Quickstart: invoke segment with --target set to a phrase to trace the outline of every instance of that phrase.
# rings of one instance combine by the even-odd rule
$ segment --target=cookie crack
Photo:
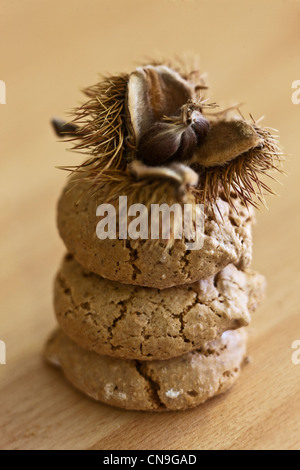
[[[114,346],[112,343],[114,330],[118,322],[126,315],[127,311],[127,301],[121,301],[117,304],[121,306],[120,313],[113,321],[111,325],[107,328],[108,332],[108,340],[112,350],[114,350],[118,349],[118,346]],[[130,297],[129,301],[131,299]]]
[[[119,315],[114,319],[111,325],[107,327],[108,335],[108,341],[113,351],[117,350],[122,349],[122,348],[121,344],[116,346],[112,344],[113,335],[114,331],[119,321],[123,319],[127,313],[127,305],[131,303],[137,291],[137,288],[134,288],[129,297],[125,300],[123,300],[119,301],[117,305],[120,305],[121,307]]]
[[[180,328],[180,334],[183,338],[185,343],[190,343],[193,345],[194,345],[194,341],[193,341],[188,338],[187,337],[184,331],[185,326],[186,322],[184,321],[184,317],[197,305],[198,301],[198,297],[196,295],[194,301],[183,310],[178,316],[178,318],[180,322],[181,327]]]
[[[160,385],[157,381],[154,380],[150,373],[148,373],[145,369],[145,365],[143,362],[136,360],[135,363],[136,369],[138,373],[146,382],[148,390],[149,396],[156,406],[156,408],[162,409],[166,409],[166,406],[162,401],[159,395]]]
[[[130,240],[126,240],[126,247],[129,251],[130,260],[129,262],[132,267],[133,270],[132,275],[131,277],[134,282],[141,273],[141,270],[137,267],[136,262],[138,259],[138,250],[133,248],[131,245]]]

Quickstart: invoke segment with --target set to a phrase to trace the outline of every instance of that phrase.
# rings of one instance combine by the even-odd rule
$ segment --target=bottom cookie
[[[62,369],[66,377],[74,386],[93,399],[125,409],[157,411],[180,410],[196,407],[211,398],[229,389],[239,375],[241,367],[246,351],[246,333],[244,329],[225,332],[219,339],[209,343],[200,349],[176,358],[162,361],[142,361],[117,359],[82,349],[73,342],[60,330],[55,331],[48,341],[45,350],[45,356],[48,362]]]

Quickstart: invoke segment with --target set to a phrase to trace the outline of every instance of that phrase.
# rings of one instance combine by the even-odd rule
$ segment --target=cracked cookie
[[[176,358],[163,361],[150,361],[123,360],[113,358],[82,349],[69,339],[61,330],[57,330],[48,341],[45,351],[45,356],[48,362],[62,369],[67,379],[78,389],[95,400],[125,409],[157,411],[180,410],[196,407],[211,398],[229,389],[239,376],[241,365],[246,353],[246,334],[244,329],[226,332],[218,339],[197,350]]]
[[[119,187],[116,182],[116,188],[103,186],[92,196],[92,184],[81,180],[75,181],[71,179],[65,188],[59,200],[57,220],[60,234],[68,250],[84,268],[105,278],[127,284],[158,288],[161,289],[205,279],[218,272],[229,264],[234,264],[243,269],[250,265],[252,258],[252,211],[247,209],[237,197],[234,201],[236,210],[220,197],[217,201],[214,214],[207,206],[204,221],[204,243],[202,249],[187,251],[184,238],[171,241],[147,239],[148,240],[118,239],[108,239],[100,240],[95,231],[100,218],[95,215],[98,205],[105,203],[116,203],[123,194],[118,192]],[[166,194],[170,194],[170,182],[157,181],[143,186],[141,192],[130,194],[128,198],[128,206],[134,203],[144,204],[148,208],[150,198],[153,203],[168,202],[169,206],[177,202],[176,198],[166,201]],[[108,194],[113,194],[114,201],[108,200]],[[195,204],[195,199],[190,200]]]
[[[58,322],[66,334],[81,347],[95,352],[121,358],[142,360],[165,359],[178,356],[200,347],[204,344],[217,338],[225,331],[247,326],[250,321],[250,315],[256,308],[264,293],[265,283],[264,277],[250,270],[240,271],[233,265],[229,265],[216,275],[189,285],[179,286],[162,290],[122,284],[110,281],[88,272],[77,263],[71,255],[66,255],[56,278],[54,301]]]

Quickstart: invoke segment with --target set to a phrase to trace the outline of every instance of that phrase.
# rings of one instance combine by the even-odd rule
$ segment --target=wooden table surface
[[[0,80],[5,81],[7,90],[6,105],[0,105],[0,211],[1,217],[0,270],[1,288],[0,339],[7,345],[7,365],[0,365],[0,448],[5,449],[236,449],[300,449],[300,366],[292,363],[292,343],[300,338],[299,295],[300,291],[299,258],[300,251],[299,188],[300,163],[299,155],[300,106],[291,102],[291,83],[300,78],[300,1],[253,0],[249,2],[234,1],[160,0],[100,0],[74,1],[0,0]],[[258,215],[258,223],[254,230],[254,268],[265,274],[268,280],[267,298],[253,319],[249,347],[252,363],[246,367],[239,381],[230,392],[192,411],[164,414],[154,414],[123,411],[88,400],[66,383],[57,371],[44,364],[41,354],[46,337],[55,324],[52,303],[52,280],[64,250],[55,228],[55,205],[66,176],[54,166],[79,161],[78,156],[67,152],[63,143],[57,143],[49,125],[49,118],[55,115],[61,116],[81,100],[79,89],[95,82],[98,73],[128,71],[145,57],[181,55],[185,50],[199,54],[202,69],[209,72],[210,97],[225,106],[233,102],[244,102],[243,113],[251,112],[256,118],[266,115],[265,124],[280,130],[281,140],[289,159],[285,166],[289,178],[281,178],[284,186],[274,186],[281,197],[269,198],[269,211],[262,209]]]

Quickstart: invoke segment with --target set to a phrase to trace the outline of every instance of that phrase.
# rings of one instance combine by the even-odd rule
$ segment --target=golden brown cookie
[[[252,271],[240,271],[231,264],[218,274],[207,279],[190,285],[179,286],[161,290],[122,284],[102,278],[86,271],[73,259],[72,255],[66,255],[56,279],[54,303],[58,322],[67,335],[81,347],[95,352],[121,358],[142,360],[167,359],[181,355],[199,347],[221,335],[225,331],[247,326],[250,321],[250,313],[255,310],[264,293],[265,281],[262,276]]]
[[[111,193],[118,202],[118,196],[123,194],[121,189],[112,185],[98,189],[96,195],[91,194],[94,186],[81,180],[75,182],[71,180],[65,188],[59,200],[57,221],[60,234],[68,250],[84,268],[105,278],[128,284],[157,288],[161,289],[205,279],[218,272],[229,264],[234,264],[243,269],[250,265],[252,258],[252,241],[251,230],[252,212],[247,210],[239,199],[233,200],[239,214],[226,202],[220,198],[217,200],[218,210],[215,206],[215,220],[209,208],[207,208],[205,219],[205,230],[203,247],[198,250],[186,250],[185,239],[175,239],[172,244],[159,240],[107,239],[101,240],[97,237],[96,228],[100,218],[96,216],[96,210],[99,204],[105,202],[110,203]],[[148,206],[150,201],[160,203],[159,199],[164,202],[176,202],[176,196],[172,199],[171,195],[175,191],[172,187],[170,182],[158,182],[152,192],[148,183],[143,186],[141,191],[129,196],[130,203],[140,203]],[[156,190],[158,194],[151,194]]]
[[[171,410],[183,410],[197,406],[214,396],[226,391],[237,380],[246,351],[246,334],[244,329],[225,332],[219,340],[207,344],[201,349],[177,358],[164,361],[148,361],[122,360],[113,358],[82,349],[73,342],[60,330],[56,331],[48,341],[45,352],[46,359],[52,364],[62,369],[66,377],[74,386],[93,399],[122,408],[134,410],[164,411]]]

